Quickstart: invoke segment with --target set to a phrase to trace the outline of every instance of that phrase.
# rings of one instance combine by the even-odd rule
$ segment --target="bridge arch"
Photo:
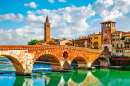
[[[73,61],[76,60],[77,61],[78,69],[82,69],[86,68],[87,64],[87,62],[85,58],[81,56],[76,56],[76,57],[72,59],[71,64],[72,66],[75,62]]]
[[[91,62],[92,67],[93,66],[108,66],[109,64],[109,60],[107,58],[101,57],[99,57],[95,59]]]
[[[0,55],[1,56],[3,56],[9,59],[12,63],[16,70],[15,73],[16,71],[16,75],[26,75],[24,74],[25,72],[25,71],[22,64],[24,64],[24,63],[19,61],[18,59],[13,56],[9,55]]]
[[[35,58],[33,58],[33,65],[35,61],[42,56],[45,56],[49,61],[52,67],[52,71],[60,71],[61,69],[61,64],[58,58],[55,56],[51,54],[40,54],[40,57],[39,55]]]

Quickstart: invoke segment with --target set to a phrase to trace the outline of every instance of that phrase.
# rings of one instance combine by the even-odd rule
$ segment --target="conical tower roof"
[[[48,14],[46,17],[46,23],[49,23]]]

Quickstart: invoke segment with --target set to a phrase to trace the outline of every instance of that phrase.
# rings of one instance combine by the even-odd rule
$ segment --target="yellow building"
[[[116,31],[112,33],[112,55],[120,56],[124,55],[125,41],[124,37],[126,33],[127,32],[120,31]]]
[[[101,49],[101,33],[97,34],[93,33],[95,34],[91,34],[90,37],[91,44],[91,48],[98,49],[102,50]]]
[[[129,56],[130,58],[130,34],[126,34],[125,37],[125,54],[124,52],[125,56]]]

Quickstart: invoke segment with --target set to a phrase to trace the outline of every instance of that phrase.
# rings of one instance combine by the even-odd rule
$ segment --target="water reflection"
[[[44,71],[43,66],[46,70],[46,68],[50,68],[51,71],[51,65],[40,64],[40,66],[36,64],[35,66],[34,64],[34,68],[33,72],[38,72],[32,74],[32,77],[19,76],[15,76],[15,74],[7,74],[6,71],[8,72],[12,71],[15,72],[14,68],[13,70],[13,64],[12,66],[10,65],[0,64],[0,72],[3,72],[4,70],[4,74],[0,74],[0,86],[91,86],[89,85],[96,86],[129,86],[130,84],[130,71],[111,70],[107,69],[97,69],[92,71],[84,70],[75,70],[72,72],[61,73],[57,72],[50,72],[52,71],[46,72]]]
[[[70,72],[71,73],[41,73],[33,74],[33,77],[17,76],[12,77],[14,78],[14,77],[16,78],[14,82],[13,86],[36,86],[34,85],[43,86],[87,86],[93,84],[93,85],[96,84],[96,86],[99,81],[97,78],[92,75],[91,71],[81,70],[75,70],[74,73]],[[12,82],[12,79],[11,80]]]

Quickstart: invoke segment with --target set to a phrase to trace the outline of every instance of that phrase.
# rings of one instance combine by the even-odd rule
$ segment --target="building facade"
[[[101,48],[103,51],[107,51],[111,52],[112,50],[112,41],[111,43],[112,37],[112,32],[115,32],[115,23],[117,22],[109,21],[105,21],[107,22],[102,22],[101,25],[101,46],[102,44]]]
[[[125,41],[125,37],[124,39],[126,32],[120,31],[116,31],[112,33],[112,55],[116,56],[120,56],[124,55]]]
[[[85,36],[81,37],[80,37],[74,40],[72,40],[72,46],[81,47],[90,48],[91,44],[90,43],[90,36],[85,37]]]
[[[130,57],[130,34],[126,34],[125,37],[125,54],[124,52],[125,56],[126,56]]]
[[[96,49],[100,49],[101,51],[101,33],[97,34],[93,33],[95,34],[90,35],[91,47],[91,48]]]

